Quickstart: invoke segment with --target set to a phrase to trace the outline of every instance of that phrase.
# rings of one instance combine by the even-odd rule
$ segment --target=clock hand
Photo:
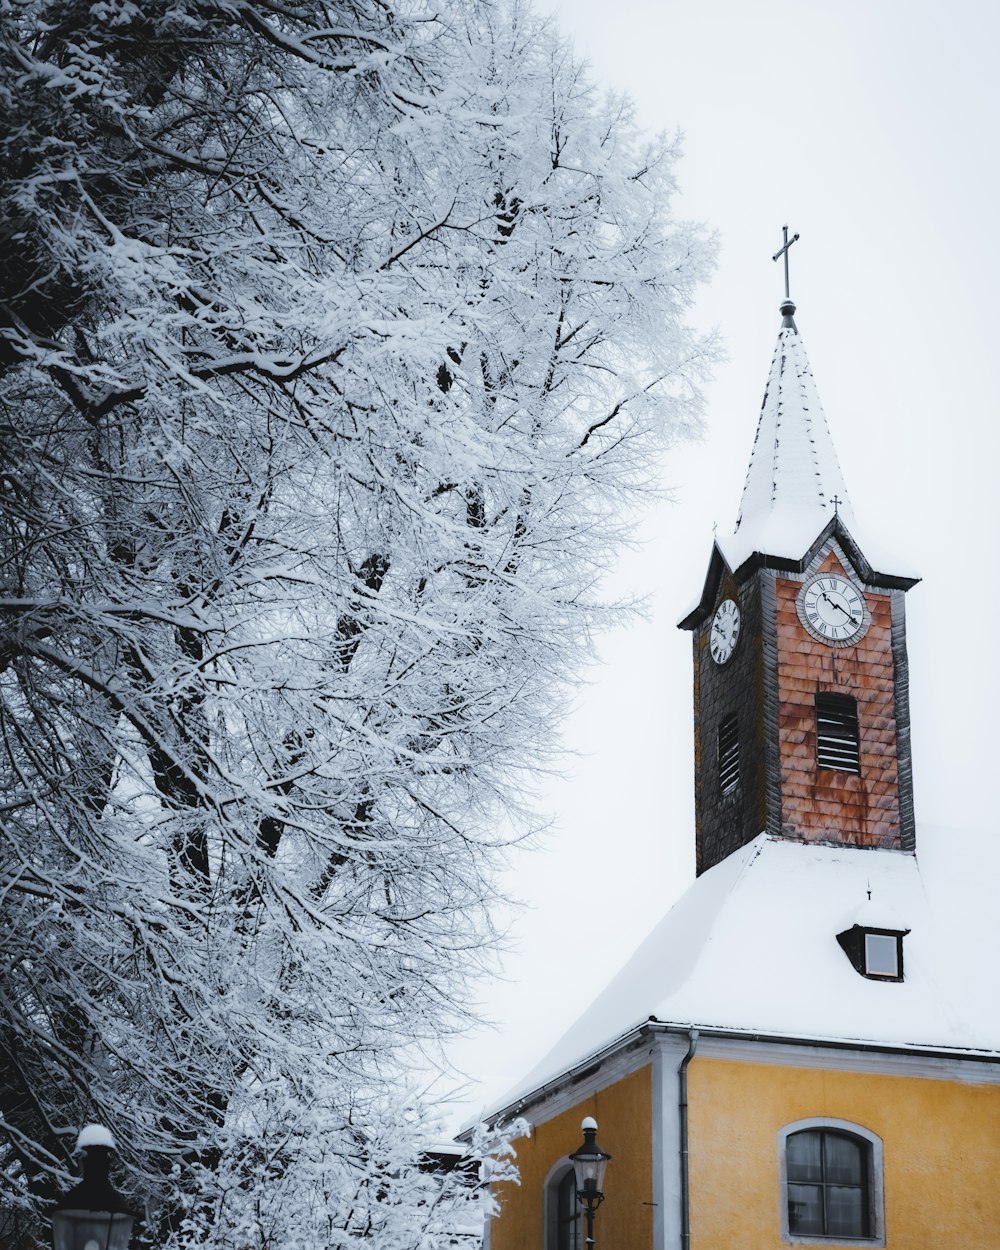
[[[821,597],[827,601],[831,606],[840,611],[854,624],[858,623],[857,618],[840,604],[832,599],[826,592],[822,592]]]

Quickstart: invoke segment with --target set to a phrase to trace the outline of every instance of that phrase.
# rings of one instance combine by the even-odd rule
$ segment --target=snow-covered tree
[[[0,355],[0,862],[3,893],[0,1004],[0,1203],[29,1220],[69,1180],[76,1127],[97,1119],[113,1129],[152,1240],[214,1239],[227,1246],[347,1245],[374,1235],[384,1248],[444,1244],[441,1179],[418,1167],[422,1117],[406,1091],[465,1017],[468,987],[488,937],[501,812],[516,802],[518,778],[547,757],[563,689],[594,621],[594,583],[622,531],[623,501],[649,481],[656,451],[697,423],[699,381],[712,351],[684,323],[693,290],[710,265],[711,241],[671,215],[675,144],[641,138],[625,101],[599,98],[567,48],[524,9],[483,0],[2,0]]]

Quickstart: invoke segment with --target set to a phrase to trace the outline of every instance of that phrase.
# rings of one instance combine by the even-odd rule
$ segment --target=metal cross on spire
[[[785,298],[786,301],[790,300],[789,273],[788,252],[792,244],[799,239],[800,235],[797,232],[790,240],[788,236],[788,228],[786,224],[783,228],[783,236],[784,240],[783,247],[774,254],[772,259],[776,261],[784,255]]]

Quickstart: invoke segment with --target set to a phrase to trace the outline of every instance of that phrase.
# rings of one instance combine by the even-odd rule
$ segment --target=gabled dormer
[[[702,872],[763,831],[794,840],[909,851],[914,845],[904,594],[918,579],[909,574],[873,567],[857,538],[857,525],[790,300],[786,299],[734,535],[716,540],[699,604],[679,625],[693,632],[697,867]]]

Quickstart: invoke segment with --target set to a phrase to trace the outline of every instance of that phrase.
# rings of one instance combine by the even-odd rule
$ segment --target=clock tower
[[[782,318],[734,534],[715,543],[699,605],[679,623],[693,635],[697,872],[703,872],[763,832],[793,841],[913,851],[914,835],[904,595],[918,578],[873,565],[858,541],[856,523],[794,314],[795,306],[787,296],[781,307]]]

